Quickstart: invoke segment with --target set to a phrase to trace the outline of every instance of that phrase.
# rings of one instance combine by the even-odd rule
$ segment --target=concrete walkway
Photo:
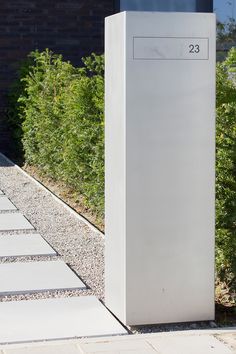
[[[229,329],[176,332],[140,335],[130,335],[89,339],[85,339],[51,342],[37,343],[3,346],[0,347],[0,354],[212,354],[231,354],[236,353],[236,328]]]

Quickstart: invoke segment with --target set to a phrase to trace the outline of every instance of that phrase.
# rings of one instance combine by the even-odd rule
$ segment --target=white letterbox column
[[[106,305],[122,322],[131,325],[206,320],[214,320],[214,200],[215,128],[215,18],[214,14],[184,13],[133,12],[124,12],[106,18],[106,205],[106,246],[105,259]]]

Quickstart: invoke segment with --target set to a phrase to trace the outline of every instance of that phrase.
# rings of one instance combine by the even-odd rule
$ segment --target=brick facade
[[[69,60],[76,65],[80,64],[80,58],[93,52],[99,53],[103,52],[104,18],[105,17],[115,12],[114,0],[1,0],[0,19],[0,128],[0,151],[6,151],[9,143],[9,136],[4,118],[4,112],[6,105],[6,93],[15,76],[18,64],[21,60],[25,58],[30,51],[37,49],[41,50],[48,48],[57,53],[61,53],[66,60]]]

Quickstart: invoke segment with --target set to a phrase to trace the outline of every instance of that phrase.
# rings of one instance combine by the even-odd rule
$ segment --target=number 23
[[[195,54],[193,53],[199,53],[200,51],[200,47],[197,43],[196,45],[190,44],[189,47],[189,53]]]

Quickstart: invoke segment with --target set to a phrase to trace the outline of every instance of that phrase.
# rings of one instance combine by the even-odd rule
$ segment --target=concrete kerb
[[[33,177],[31,176],[20,167],[2,153],[0,151],[0,156],[6,160],[10,165],[15,167],[24,175],[36,184],[41,188],[45,190],[48,193],[59,203],[68,211],[79,220],[88,226],[92,231],[97,233],[98,234],[103,238],[105,238],[105,235],[95,226],[87,220],[87,219],[77,212],[66,203],[60,198],[57,196],[50,190],[37,180]]]

